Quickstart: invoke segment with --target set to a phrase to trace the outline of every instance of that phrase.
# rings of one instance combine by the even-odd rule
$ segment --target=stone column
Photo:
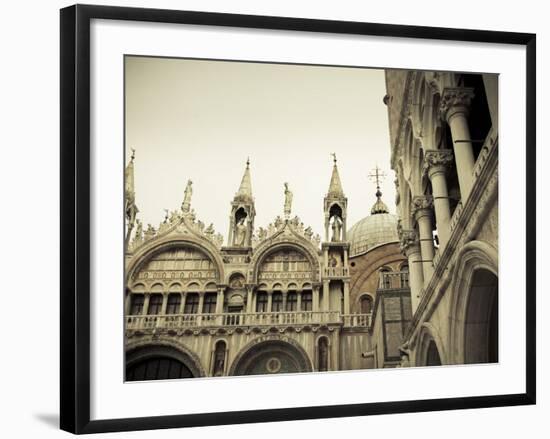
[[[161,307],[161,311],[160,314],[165,316],[168,302],[168,293],[164,293],[162,294],[163,300]]]
[[[442,251],[445,247],[448,241],[450,233],[450,222],[451,218],[447,184],[445,174],[447,168],[453,161],[452,150],[426,150],[424,168],[428,175],[432,185],[433,201],[436,219],[436,223],[441,250]]]
[[[329,280],[324,280],[323,283],[323,299],[322,310],[325,311],[329,311],[330,305],[329,301],[330,291],[330,285]]]
[[[344,281],[343,283],[344,288],[343,293],[344,298],[343,309],[344,307],[343,313],[347,315],[348,314],[350,314],[350,298],[349,281]]]
[[[282,290],[282,311],[284,312],[286,311],[286,307],[288,291],[284,290],[283,292]]]
[[[403,230],[400,234],[401,251],[408,257],[409,273],[409,284],[411,292],[411,303],[413,315],[417,308],[420,298],[421,291],[424,283],[424,279],[422,259],[420,246],[417,234],[414,230]]]
[[[203,313],[204,296],[204,292],[199,292],[199,298],[198,309],[198,313],[199,315]]]
[[[314,285],[313,287],[312,300],[312,311],[316,312],[319,311],[319,292],[320,286],[318,285]]]
[[[348,268],[349,261],[348,260],[348,249],[346,248],[344,248],[344,268]]]
[[[182,292],[181,295],[181,300],[179,312],[180,315],[184,314],[185,306],[186,296],[186,292]]]
[[[219,314],[223,313],[224,297],[224,289],[223,287],[219,287],[218,289],[216,303],[216,309],[214,313]]]
[[[148,313],[150,297],[150,293],[145,293],[144,302],[142,313],[142,315],[147,315]]]
[[[126,316],[130,315],[131,309],[132,293],[128,293],[126,296],[125,301],[125,314]]]
[[[246,311],[247,313],[251,313],[254,312],[253,307],[253,288],[252,286],[248,286],[247,289],[247,300]]]
[[[267,305],[267,312],[272,312],[272,298],[273,290],[272,292],[271,290],[267,292],[267,296],[268,300]]]
[[[434,248],[431,219],[432,211],[432,201],[431,197],[423,196],[418,196],[413,198],[414,216],[418,224],[419,237],[420,243],[424,281],[424,285],[425,287],[430,280],[433,273],[433,266]]]
[[[474,95],[473,88],[459,87],[455,88],[445,88],[441,98],[441,105],[440,110],[443,117],[449,125],[453,141],[453,147],[457,169],[462,201],[464,205],[470,193],[473,182],[473,171],[475,163],[468,122],[469,106]]]

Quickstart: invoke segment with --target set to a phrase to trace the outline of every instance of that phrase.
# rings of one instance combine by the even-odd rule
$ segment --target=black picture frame
[[[77,434],[120,431],[280,421],[352,416],[535,404],[536,398],[535,304],[536,284],[536,223],[536,168],[536,38],[535,34],[336,21],[184,11],[83,5],[76,5],[61,9],[60,32],[60,58],[61,204],[61,277],[60,422],[61,429]],[[90,23],[91,19],[122,20],[316,32],[455,41],[511,44],[526,46],[526,122],[527,168],[526,195],[526,293],[526,393],[438,399],[292,408],[115,419],[90,420],[90,135]]]

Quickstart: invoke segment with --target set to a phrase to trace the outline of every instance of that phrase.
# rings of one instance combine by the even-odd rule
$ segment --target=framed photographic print
[[[535,36],[531,34],[196,12],[78,5],[61,10],[61,428],[74,433],[86,433],[529,404],[535,404]]]

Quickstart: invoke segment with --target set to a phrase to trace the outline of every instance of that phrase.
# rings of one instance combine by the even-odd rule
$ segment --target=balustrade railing
[[[324,270],[324,277],[344,277],[349,276],[349,269],[345,267],[325,267]]]
[[[176,329],[196,327],[205,327],[222,326],[226,327],[249,326],[276,325],[297,325],[327,323],[341,323],[341,314],[337,311],[298,311],[296,312],[245,313],[199,314],[167,315],[132,315],[126,317],[126,328],[130,330],[143,330],[159,328],[164,329]]]
[[[346,327],[361,327],[365,328],[370,327],[372,318],[372,312],[367,314],[350,314],[342,316],[343,320],[343,325]]]
[[[379,280],[379,288],[384,290],[389,289],[398,289],[409,288],[409,271],[401,271],[399,272],[381,272]]]

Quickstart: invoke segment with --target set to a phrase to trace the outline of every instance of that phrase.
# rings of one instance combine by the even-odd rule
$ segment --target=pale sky
[[[288,182],[293,195],[292,216],[297,215],[323,237],[323,199],[328,189],[333,165],[331,153],[336,152],[341,180],[348,202],[348,227],[369,214],[375,199],[376,185],[367,177],[377,164],[387,176],[381,185],[383,199],[393,214],[395,210],[394,172],[390,170],[390,146],[386,105],[382,101],[385,91],[384,70],[370,69],[135,57],[126,57],[126,162],[131,156],[130,148],[136,149],[135,170],[136,203],[139,209],[138,219],[157,227],[164,217],[164,209],[180,209],[188,178],[193,181],[192,207],[200,220],[215,227],[226,239],[229,225],[230,203],[239,187],[246,161],[250,156],[252,185],[256,209],[255,227],[265,226],[283,213],[284,182]]]

